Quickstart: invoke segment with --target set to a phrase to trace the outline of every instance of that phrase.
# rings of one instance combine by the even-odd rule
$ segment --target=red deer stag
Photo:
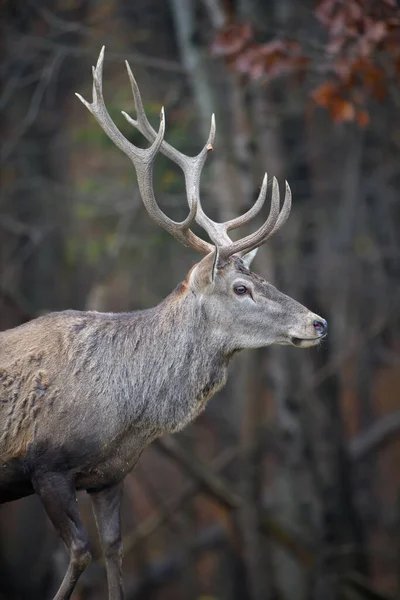
[[[281,210],[277,180],[273,178],[271,206],[268,218],[257,231],[234,242],[227,233],[251,220],[263,206],[267,189],[266,174],[257,201],[244,215],[223,223],[214,222],[203,211],[199,196],[200,175],[208,153],[213,147],[215,124],[212,117],[209,139],[197,157],[185,156],[164,141],[165,119],[162,109],[158,134],[148,122],[137,85],[128,64],[127,68],[136,107],[137,119],[124,115],[151,143],[148,149],[137,148],[124,137],[110,118],[103,100],[102,79],[104,47],[93,71],[93,100],[91,104],[78,96],[110,138],[133,161],[142,199],[150,216],[179,241],[206,256],[189,271],[185,280],[155,308],[126,314],[68,311],[48,314],[0,334],[0,504],[35,493],[39,496],[49,517],[65,543],[70,556],[68,570],[54,599],[69,599],[79,577],[91,559],[88,537],[83,527],[76,498],[76,490],[86,490],[90,495],[105,558],[110,600],[120,600],[124,597],[121,570],[120,496],[123,478],[135,465],[143,449],[157,437],[180,430],[204,410],[207,402],[226,382],[229,359],[238,350],[278,344],[289,344],[302,348],[317,345],[327,332],[327,322],[249,270],[254,251],[282,226],[290,214],[291,194],[288,184]],[[176,163],[184,173],[189,212],[185,220],[177,223],[164,214],[156,203],[152,183],[153,165],[159,150]],[[212,243],[202,240],[190,228],[195,221],[206,231]]]

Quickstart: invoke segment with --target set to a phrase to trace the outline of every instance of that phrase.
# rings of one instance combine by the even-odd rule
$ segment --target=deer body
[[[38,453],[59,468],[61,464],[74,480],[77,489],[100,488],[120,480],[132,469],[145,446],[157,437],[177,431],[189,423],[205,408],[206,402],[225,382],[230,351],[204,321],[201,308],[185,293],[174,292],[159,306],[154,309],[129,314],[115,314],[69,311],[47,315],[8,332],[0,333],[0,424],[1,432],[0,453],[3,469],[0,473],[0,502],[3,493],[7,493],[7,481],[4,476],[6,462],[20,460],[25,467],[25,479],[29,479],[29,471],[34,467]],[[21,354],[21,338],[25,348]],[[208,341],[206,347],[202,341],[205,337]]]
[[[0,504],[34,493],[38,494],[48,515],[64,541],[70,555],[69,567],[54,600],[70,599],[78,578],[90,560],[89,541],[82,523],[76,499],[76,490],[86,490],[91,496],[94,513],[105,558],[110,600],[123,600],[121,561],[120,500],[122,479],[134,466],[144,448],[157,437],[178,431],[204,410],[207,402],[226,382],[229,360],[236,351],[278,343],[306,347],[317,345],[326,333],[326,321],[248,270],[255,250],[283,225],[290,212],[291,194],[287,183],[284,204],[280,207],[278,183],[273,179],[271,207],[268,219],[256,232],[233,242],[227,232],[248,222],[263,206],[267,189],[266,175],[257,202],[243,215],[224,223],[213,222],[202,210],[199,194],[200,174],[208,153],[213,147],[215,124],[213,118],[209,138],[197,157],[187,157],[164,142],[164,112],[157,134],[147,120],[136,83],[128,67],[138,120],[125,116],[152,144],[147,150],[137,148],[124,138],[109,116],[102,95],[102,73],[104,53],[103,49],[94,72],[93,104],[81,99],[116,145],[128,155],[135,167],[142,199],[151,217],[182,243],[206,255],[189,273],[184,281],[157,308],[122,314],[68,311],[46,315],[14,329],[0,333]],[[184,172],[189,208],[189,216],[179,224],[161,212],[155,200],[152,185],[152,167],[159,150],[179,165]],[[201,240],[190,228],[195,220],[207,232],[212,243]]]

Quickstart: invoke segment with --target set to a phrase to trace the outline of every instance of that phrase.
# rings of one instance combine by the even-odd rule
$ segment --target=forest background
[[[203,205],[210,216],[223,221],[246,211],[258,194],[264,171],[290,183],[294,196],[293,212],[285,228],[258,253],[253,269],[329,321],[329,338],[317,351],[278,347],[242,353],[234,360],[227,385],[195,423],[176,436],[155,442],[143,455],[137,468],[126,480],[123,510],[124,574],[128,600],[325,600],[400,599],[400,117],[400,11],[395,0],[68,0],[3,0],[1,7],[1,71],[0,329],[10,328],[46,312],[71,308],[122,312],[154,306],[181,281],[198,257],[156,226],[145,211],[138,192],[134,170],[73,94],[91,98],[91,67],[105,43],[104,93],[110,113],[129,140],[146,145],[120,114],[121,109],[133,115],[133,103],[124,63],[127,58],[137,79],[150,120],[157,128],[161,104],[166,107],[166,140],[188,154],[197,154],[207,137],[212,112],[216,113],[217,139],[202,180]],[[5,600],[50,599],[66,568],[67,555],[35,497],[0,507],[0,597]],[[162,207],[176,221],[188,214],[182,178],[175,166],[160,156],[156,165],[155,188]],[[97,559],[81,578],[74,600],[107,599],[104,571],[88,498],[84,493],[79,498]]]

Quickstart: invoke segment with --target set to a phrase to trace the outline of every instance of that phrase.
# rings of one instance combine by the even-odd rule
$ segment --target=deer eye
[[[243,285],[237,285],[235,286],[234,287],[234,292],[238,295],[242,295],[246,294],[248,288]]]

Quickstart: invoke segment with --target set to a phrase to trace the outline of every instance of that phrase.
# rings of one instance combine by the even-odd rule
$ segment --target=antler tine
[[[126,120],[141,133],[148,141],[152,142],[156,136],[156,132],[148,120],[143,104],[139,88],[131,70],[129,63],[125,61],[126,66],[134,100],[137,119],[134,119],[124,111],[121,111]],[[173,147],[164,140],[160,151],[184,170],[184,164],[187,157]]]
[[[284,202],[280,211],[277,219],[274,226],[261,237],[261,239],[258,239],[257,232],[253,235],[257,236],[255,237],[250,246],[246,246],[244,249],[248,252],[259,246],[263,244],[282,227],[287,220],[289,216],[291,211],[292,201],[292,195],[290,187],[287,181],[285,179],[285,195]],[[274,177],[274,181],[276,184],[276,193],[279,201],[279,190],[277,182]],[[274,195],[274,188],[273,193]]]
[[[217,249],[217,253],[221,258],[226,259],[233,254],[249,252],[262,244],[283,225],[289,215],[291,207],[291,193],[287,181],[284,203],[280,211],[279,190],[277,180],[273,177],[271,205],[268,218],[256,232],[234,242],[228,237],[228,232],[247,223],[258,214],[265,202],[268,179],[265,174],[259,195],[255,203],[244,215],[222,223],[215,222],[204,213],[200,200],[200,176],[208,154],[213,148],[215,133],[215,119],[213,114],[211,121],[210,131],[207,141],[197,156],[190,157],[175,149],[164,140],[165,124],[164,110],[161,111],[159,132],[157,133],[149,122],[146,115],[138,86],[128,63],[126,65],[136,109],[136,119],[131,118],[125,111],[121,112],[129,123],[142,133],[152,145],[147,149],[137,148],[124,137],[111,119],[105,106],[102,89],[102,76],[104,57],[104,46],[93,72],[93,100],[91,104],[76,94],[94,116],[109,137],[132,161],[136,170],[140,192],[145,206],[151,217],[160,225],[185,245],[207,254],[214,250],[214,246],[198,237],[189,229],[195,221],[204,229]],[[187,198],[190,210],[187,218],[181,222],[175,222],[162,212],[157,203],[154,196],[152,179],[153,165],[159,151],[176,163],[184,173]]]
[[[207,141],[198,155],[194,157],[190,157],[179,151],[163,140],[160,148],[162,153],[178,165],[182,170],[184,174],[188,202],[190,206],[192,198],[197,204],[196,220],[205,230],[209,235],[213,242],[217,244],[218,240],[209,229],[209,225],[213,223],[205,214],[200,203],[200,175],[209,152],[213,150],[215,135],[215,117],[212,115],[209,135]],[[134,100],[137,117],[137,119],[134,119],[124,111],[121,112],[128,122],[144,135],[148,141],[153,141],[155,137],[156,133],[154,129],[148,120],[143,104],[139,88],[131,70],[129,63],[125,61],[126,66]],[[205,252],[211,252],[215,247],[202,240],[201,241],[205,246]]]
[[[280,202],[278,182],[274,176],[272,186],[272,191],[270,212],[268,218],[260,227],[257,231],[235,242],[232,242],[231,245],[221,250],[221,255],[227,257],[236,253],[246,253],[263,244],[270,235],[275,231],[281,214],[279,208]],[[285,210],[285,216],[287,209],[289,200],[287,194],[281,211]],[[265,182],[265,177],[264,179],[263,185]]]
[[[215,115],[212,116],[209,136],[203,148],[197,156],[193,157],[188,156],[174,148],[164,140],[160,149],[162,153],[178,165],[184,173],[186,190],[189,203],[190,199],[189,191],[194,188],[198,204],[196,216],[196,221],[207,233],[216,246],[225,243],[232,243],[226,234],[225,226],[214,222],[205,214],[201,206],[200,197],[200,176],[206,159],[209,152],[213,150],[216,129],[215,122]],[[144,135],[148,141],[152,142],[156,134],[154,129],[149,122],[144,108],[139,88],[131,70],[129,63],[125,61],[126,66],[134,100],[137,118],[135,120],[123,110],[122,113],[129,123]],[[210,244],[210,250],[213,248]]]
[[[199,186],[200,174],[209,151],[213,149],[213,145],[215,133],[215,120],[213,114],[209,137],[201,152],[195,157],[190,157],[180,152],[171,146],[166,141],[162,142],[160,151],[178,165],[184,172],[187,191],[193,187],[198,204],[196,216],[196,221],[207,233],[214,244],[219,247],[221,257],[227,257],[234,253],[248,249],[252,249],[263,243],[272,232],[277,230],[275,226],[283,224],[283,216],[279,219],[279,192],[277,182],[273,179],[273,192],[269,217],[265,223],[260,227],[258,231],[236,242],[232,242],[228,235],[228,232],[247,223],[259,213],[265,202],[268,178],[265,174],[259,195],[254,205],[243,215],[223,223],[218,223],[209,218],[204,212],[201,205],[199,194]],[[143,105],[139,88],[127,61],[126,65],[134,99],[137,117],[136,119],[131,118],[127,113],[123,112],[124,117],[149,140],[153,141],[156,133],[147,118]],[[286,210],[288,204],[284,203],[282,210]]]
[[[157,223],[185,245],[207,254],[213,249],[211,245],[197,237],[190,229],[195,219],[198,207],[197,196],[193,193],[192,200],[189,204],[190,210],[188,217],[181,222],[176,222],[168,217],[159,207],[154,196],[152,180],[153,165],[163,140],[165,129],[164,109],[161,110],[159,131],[153,137],[151,146],[147,149],[138,148],[129,142],[122,134],[112,120],[105,106],[102,89],[102,81],[105,46],[102,47],[96,66],[93,70],[93,98],[92,103],[87,102],[81,95],[77,94],[77,96],[93,115],[108,136],[133,162],[137,175],[139,187],[144,205],[149,214]]]
[[[193,224],[196,214],[197,208],[197,204],[195,200],[191,203],[189,215],[183,222],[176,222],[172,220],[163,213],[156,202],[153,190],[153,166],[163,140],[165,129],[165,119],[164,108],[162,108],[160,115],[160,125],[159,130],[155,139],[151,146],[146,151],[145,160],[136,163],[135,165],[139,187],[144,204],[149,214],[159,225],[163,227],[170,233],[176,236],[181,241],[181,235],[177,235],[177,230],[182,233],[186,231]]]
[[[91,112],[105,132],[118,147],[133,160],[144,151],[132,145],[122,134],[111,119],[105,105],[102,90],[102,79],[105,47],[103,46],[100,52],[96,67],[92,67],[93,81],[93,96],[92,103],[87,102],[81,95],[76,93],[76,95],[87,108]]]
[[[268,177],[267,173],[265,173],[259,195],[256,201],[252,207],[248,211],[242,215],[229,221],[225,222],[226,231],[229,231],[248,223],[251,220],[259,213],[265,202],[266,195],[267,189]]]
[[[277,232],[286,222],[290,214],[292,205],[292,195],[290,187],[287,181],[285,179],[285,194],[284,203],[281,210],[277,221],[272,231],[268,235],[264,241],[269,238]]]

